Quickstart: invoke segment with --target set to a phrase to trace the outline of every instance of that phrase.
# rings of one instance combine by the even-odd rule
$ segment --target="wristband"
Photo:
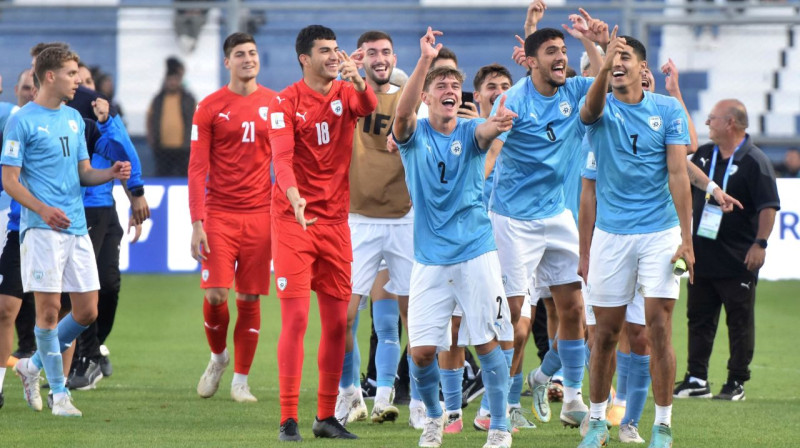
[[[132,197],[140,197],[144,195],[144,188],[145,187],[141,186],[140,187],[136,187],[129,190]]]
[[[720,186],[713,181],[710,181],[707,186],[706,189],[706,193],[713,196],[713,193],[715,189],[719,187]]]

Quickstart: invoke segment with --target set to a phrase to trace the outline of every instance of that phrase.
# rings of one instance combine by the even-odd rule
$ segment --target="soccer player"
[[[34,292],[37,311],[35,331],[38,349],[32,358],[21,359],[13,369],[22,380],[28,404],[35,410],[41,410],[42,404],[39,392],[39,371],[44,368],[54,395],[53,414],[60,416],[81,416],[81,412],[73,405],[64,381],[61,352],[96,318],[99,283],[95,258],[87,232],[80,186],[101,184],[115,178],[126,179],[130,176],[130,162],[117,162],[109,169],[96,170],[91,167],[84,137],[84,123],[77,111],[62,105],[63,101],[71,99],[80,84],[78,76],[78,55],[64,48],[48,48],[38,55],[34,70],[41,86],[36,99],[25,106],[8,121],[1,159],[3,184],[7,192],[23,206],[21,218],[21,271],[24,290]],[[73,311],[57,324],[62,290],[72,293]]]
[[[496,250],[489,220],[482,202],[484,155],[494,139],[502,132],[510,129],[515,114],[504,109],[502,98],[496,105],[496,115],[487,121],[482,119],[466,120],[457,117],[463,79],[461,72],[451,67],[441,67],[428,71],[440,47],[435,38],[443,33],[429,29],[420,40],[421,56],[401,96],[392,130],[398,144],[406,171],[406,179],[415,208],[414,229],[415,262],[412,273],[409,303],[409,339],[413,361],[410,374],[427,408],[427,415],[419,447],[439,447],[442,442],[444,419],[438,396],[439,372],[435,360],[437,350],[447,350],[451,344],[450,323],[456,304],[463,310],[463,318],[458,339],[458,345],[474,345],[481,361],[486,392],[489,396],[492,417],[486,447],[511,447],[511,436],[506,420],[506,401],[509,367],[497,341],[513,341],[508,304],[504,296]],[[429,118],[417,120],[416,107],[420,96],[429,109]]]
[[[334,413],[344,356],[348,304],[352,296],[351,277],[352,248],[350,229],[347,222],[349,205],[349,169],[353,151],[353,136],[358,119],[372,113],[378,103],[374,91],[361,77],[353,60],[338,48],[334,31],[319,25],[310,25],[299,32],[296,41],[296,52],[304,78],[280,92],[269,105],[269,138],[274,152],[273,161],[276,177],[272,198],[272,249],[278,297],[281,303],[282,325],[278,346],[281,423],[279,441],[301,441],[298,429],[298,402],[303,360],[303,341],[308,319],[311,289],[316,291],[321,319],[322,331],[318,354],[319,377],[317,414],[312,429],[315,436],[331,438],[356,438],[336,420]]]
[[[647,66],[645,49],[639,41],[630,37],[617,37],[615,28],[598,76],[581,105],[579,118],[586,124],[589,143],[594,152],[597,169],[597,207],[596,226],[591,242],[588,278],[589,302],[597,321],[590,363],[590,380],[591,406],[588,432],[579,447],[601,447],[608,442],[606,407],[613,372],[608,369],[625,318],[627,305],[632,302],[637,285],[645,299],[645,318],[651,354],[650,368],[656,412],[650,447],[667,447],[672,445],[671,424],[672,387],[675,374],[675,360],[671,340],[671,316],[679,291],[679,278],[672,273],[672,263],[681,258],[685,260],[692,280],[694,259],[691,230],[691,202],[686,162],[687,147],[690,143],[686,114],[676,99],[642,91],[642,72]],[[605,94],[610,80],[612,93]]]
[[[490,212],[513,322],[518,322],[525,294],[535,273],[537,288],[549,287],[558,310],[559,322],[557,347],[564,372],[565,389],[560,421],[566,425],[578,427],[587,410],[580,393],[585,357],[581,283],[578,274],[578,232],[571,212],[565,208],[564,182],[569,162],[580,148],[580,136],[577,109],[578,102],[587,92],[593,79],[581,77],[566,78],[567,60],[563,32],[545,27],[526,37],[524,44],[527,64],[531,69],[530,81],[519,82],[508,91],[508,108],[519,115],[512,130],[501,135],[492,149],[492,153],[500,152],[496,162],[494,187],[490,201]],[[550,379],[539,368],[533,373],[534,411],[539,421],[548,422],[550,417],[546,385]],[[601,59],[593,42],[603,41],[607,34],[599,22],[587,27],[581,41],[597,67]],[[510,356],[514,347],[504,347]]]
[[[201,286],[205,291],[203,306],[204,326],[211,353],[211,359],[197,386],[197,393],[204,398],[214,396],[230,359],[226,344],[229,323],[228,296],[235,279],[237,316],[234,332],[234,373],[230,392],[232,399],[238,402],[254,402],[258,399],[251,393],[248,384],[248,376],[257,347],[261,318],[259,296],[269,294],[269,268],[271,259],[270,226],[270,148],[267,133],[268,106],[276,93],[258,84],[257,79],[260,67],[259,54],[254,38],[247,33],[233,33],[223,43],[224,63],[230,74],[229,83],[200,102],[194,115],[191,137],[191,152],[188,170],[189,201],[192,224],[191,254],[202,265]]]
[[[356,388],[360,359],[354,335],[357,331],[358,313],[362,301],[366,301],[382,260],[387,264],[390,281],[387,292],[398,297],[399,301],[383,296],[373,297],[373,319],[378,340],[375,359],[377,388],[371,420],[378,423],[396,420],[400,412],[390,401],[400,355],[400,342],[398,336],[398,317],[407,313],[408,290],[413,257],[413,213],[400,154],[387,152],[386,143],[402,89],[388,82],[397,60],[390,35],[381,31],[368,31],[360,36],[357,43],[366,77],[366,82],[376,94],[378,102],[374,112],[358,120],[353,143],[353,154],[350,170],[350,206],[349,223],[353,247],[353,292],[348,311],[348,330],[346,342],[344,363],[336,409],[336,418],[343,424],[357,419],[360,408],[366,413],[360,386]]]

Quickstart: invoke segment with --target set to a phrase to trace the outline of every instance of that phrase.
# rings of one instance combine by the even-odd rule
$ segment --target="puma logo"
[[[740,283],[740,285],[744,288],[748,290],[750,290],[750,283],[748,282],[746,283]]]
[[[207,323],[207,322],[204,322],[204,324],[205,328],[206,328],[213,331],[217,331],[220,327],[220,325],[212,326]]]
[[[296,112],[296,116],[297,116],[303,119],[305,123],[306,119],[307,112],[302,114],[301,114],[298,112]]]
[[[282,98],[278,96],[276,96],[277,101],[278,99],[279,104],[281,104],[285,99]]]
[[[249,330],[248,328],[248,332],[249,332],[253,333],[258,334],[260,333],[259,329],[254,328],[250,328]]]
[[[219,113],[219,117],[223,117],[224,118],[228,121],[230,121],[229,114],[230,116],[230,111],[228,111],[227,114]]]
[[[49,127],[49,125],[48,125],[44,127],[38,126],[37,129],[38,131],[42,131],[48,134],[49,135],[50,133],[48,129]]]
[[[701,163],[703,168],[705,167],[707,162],[709,160],[703,157],[699,157],[701,158],[699,159]]]

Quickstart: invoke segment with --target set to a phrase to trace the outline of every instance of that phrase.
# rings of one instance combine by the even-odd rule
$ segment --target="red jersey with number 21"
[[[318,224],[335,224],[347,221],[349,208],[349,170],[352,154],[353,135],[358,118],[371,114],[377,105],[377,98],[369,85],[364,92],[357,92],[350,82],[335,80],[327,96],[313,90],[300,80],[280,92],[271,102],[269,108],[269,135],[272,148],[276,182],[273,190],[271,211],[273,216],[283,220],[295,221],[294,211],[286,195],[286,190],[293,186],[297,187],[301,196],[307,201],[305,215],[307,219],[318,218]]]

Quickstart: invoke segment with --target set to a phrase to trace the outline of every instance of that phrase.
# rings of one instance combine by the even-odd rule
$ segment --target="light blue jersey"
[[[575,77],[567,79],[565,85],[561,86],[553,96],[545,97],[536,90],[530,78],[526,76],[506,92],[505,107],[518,114],[511,130],[497,137],[505,143],[496,162],[494,187],[491,202],[491,210],[498,214],[520,220],[542,219],[560,214],[565,208],[564,184],[569,165],[568,161],[578,154],[582,134],[578,130],[580,125],[578,103],[587,92],[594,78]],[[496,102],[493,115],[500,102]]]
[[[636,234],[657,232],[677,226],[679,222],[669,189],[666,149],[667,145],[688,145],[690,141],[686,114],[677,99],[644,91],[644,99],[639,104],[627,104],[617,100],[612,93],[607,94],[603,115],[595,123],[587,125],[589,142],[593,149],[597,168],[597,228],[612,234]]]
[[[475,128],[486,120],[480,119],[467,120],[459,118],[456,128],[450,135],[444,135],[434,130],[427,119],[419,119],[414,133],[406,142],[398,144],[406,175],[406,181],[414,207],[414,248],[416,262],[428,265],[450,265],[469,260],[496,249],[490,221],[482,200],[485,158],[485,152],[480,149],[475,138]]]
[[[5,102],[0,102],[0,133],[4,130],[6,124],[9,117],[15,113],[19,108],[16,104]]]
[[[23,185],[39,200],[46,205],[62,209],[71,222],[70,227],[62,231],[70,234],[83,235],[87,233],[78,169],[78,161],[89,159],[84,134],[85,125],[83,119],[77,111],[67,106],[62,106],[56,110],[45,108],[31,101],[10,118],[5,129],[4,140],[0,164],[21,167],[20,179]],[[28,228],[50,228],[39,215],[23,207],[21,214],[20,230],[22,236]]]

